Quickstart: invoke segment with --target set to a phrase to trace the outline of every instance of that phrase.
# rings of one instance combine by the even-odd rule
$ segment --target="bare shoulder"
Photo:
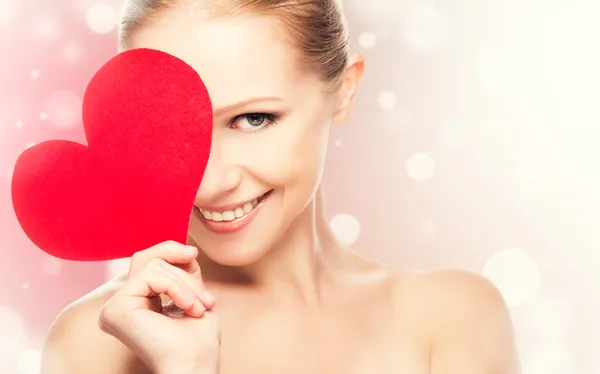
[[[113,337],[103,332],[98,325],[98,319],[101,308],[122,286],[124,278],[120,277],[112,280],[67,306],[55,319],[47,335],[42,362],[42,374],[61,374],[65,373],[80,374],[104,374],[108,373],[121,374],[145,373],[144,368],[123,344]]]
[[[505,314],[507,310],[503,297],[495,285],[486,278],[478,274],[465,271],[455,270],[436,270],[436,271],[413,273],[412,276],[415,287],[417,287],[428,296],[429,302],[441,308],[433,311],[440,312],[443,310],[443,314],[447,316],[450,314],[456,315],[456,317],[465,316],[470,313],[477,314],[484,311],[489,312],[493,310],[496,313]]]
[[[399,272],[397,277],[398,289],[407,291],[397,293],[397,297],[404,298],[402,302],[407,303],[406,295],[419,296],[415,301],[423,325],[429,335],[431,358],[431,373],[462,374],[478,373],[511,374],[518,373],[518,360],[509,311],[501,294],[495,285],[484,277],[474,273],[456,270],[439,270],[428,272]]]

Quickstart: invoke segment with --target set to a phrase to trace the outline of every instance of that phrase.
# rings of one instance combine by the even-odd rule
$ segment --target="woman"
[[[518,371],[510,320],[501,296],[490,283],[475,275],[455,271],[411,272],[370,261],[335,240],[324,211],[320,188],[330,125],[345,122],[365,66],[361,57],[348,54],[346,28],[336,0],[161,0],[135,0],[126,4],[120,36],[121,50],[150,47],[180,57],[198,71],[209,91],[215,108],[213,150],[189,223],[189,246],[165,242],[134,255],[127,275],[112,281],[67,307],[58,317],[49,334],[43,361],[44,374],[118,374],[149,373],[166,374],[309,373],[512,374]]]

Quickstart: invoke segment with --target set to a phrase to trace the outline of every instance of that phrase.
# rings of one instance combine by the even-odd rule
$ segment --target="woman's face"
[[[130,48],[150,48],[164,51],[180,58],[193,67],[203,79],[212,100],[214,115],[212,150],[202,183],[195,200],[195,207],[190,220],[189,233],[209,258],[224,265],[241,266],[257,261],[273,247],[290,226],[299,220],[320,184],[331,122],[338,113],[340,98],[325,94],[326,86],[313,75],[301,74],[297,65],[298,57],[295,51],[281,40],[271,18],[246,15],[233,18],[203,20],[183,8],[166,11],[153,25],[139,29],[129,42]]]

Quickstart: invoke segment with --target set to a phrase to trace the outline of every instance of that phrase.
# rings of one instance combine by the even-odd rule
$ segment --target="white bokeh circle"
[[[39,351],[35,349],[27,349],[20,352],[17,357],[17,364],[19,372],[25,374],[36,374],[40,373],[41,367],[41,355]]]
[[[512,248],[496,252],[486,263],[482,272],[484,276],[494,283],[503,296],[508,306],[513,307],[520,306],[532,300],[538,292],[541,285],[541,272],[539,267],[534,258],[529,253],[520,249]]]
[[[64,46],[61,54],[64,59],[65,60],[71,62],[78,60],[81,56],[82,54],[81,48],[77,45],[76,45],[72,43]]]
[[[109,4],[100,3],[93,6],[89,9],[86,16],[86,20],[89,28],[95,33],[100,34],[106,34],[112,31],[115,27],[118,21],[118,17],[117,13],[113,7]]]
[[[377,39],[374,33],[370,32],[364,32],[359,35],[358,41],[362,48],[367,49],[371,49],[375,47]]]
[[[60,90],[53,93],[47,100],[45,109],[46,117],[52,124],[61,129],[69,129],[73,127],[81,121],[82,113],[82,99],[70,91],[64,90]]]
[[[20,345],[25,341],[26,337],[24,323],[22,317],[15,311],[7,307],[0,306],[0,353],[8,355],[14,354]]]
[[[56,16],[49,14],[43,15],[38,15],[33,19],[33,23],[31,29],[35,37],[39,40],[45,42],[52,42],[58,39],[61,31],[61,25],[60,21]]]
[[[431,156],[425,153],[417,153],[410,156],[406,164],[406,170],[410,178],[420,182],[425,181],[432,178],[435,170],[435,162]]]
[[[378,100],[379,103],[382,108],[386,110],[390,110],[393,109],[397,102],[397,98],[395,94],[391,91],[384,91],[379,95]]]
[[[330,226],[334,234],[338,240],[345,244],[350,245],[356,242],[360,234],[360,225],[357,219],[353,216],[349,214],[339,214],[334,216],[330,223]]]

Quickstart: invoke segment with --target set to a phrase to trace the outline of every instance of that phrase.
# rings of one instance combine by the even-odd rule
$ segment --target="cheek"
[[[291,124],[285,128],[278,129],[277,133],[274,132],[272,141],[273,149],[273,158],[270,163],[272,166],[272,172],[273,183],[276,180],[282,185],[289,187],[293,185],[298,185],[315,184],[320,177],[323,167],[327,144],[328,130],[328,126],[326,123],[313,121],[313,122],[298,124]]]

